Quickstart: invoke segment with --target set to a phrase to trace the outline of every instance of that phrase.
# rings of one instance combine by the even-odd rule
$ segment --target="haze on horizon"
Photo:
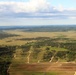
[[[0,26],[6,26],[21,25],[26,25],[24,26],[29,25],[66,25],[70,24],[68,25],[74,24],[75,26],[76,22],[76,0],[0,0]]]

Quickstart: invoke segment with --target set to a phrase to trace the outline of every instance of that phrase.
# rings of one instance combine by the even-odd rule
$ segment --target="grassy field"
[[[68,45],[68,48],[67,48],[65,44],[67,43],[72,43],[72,44],[76,43],[76,31],[59,32],[27,32],[19,30],[5,30],[3,31],[9,34],[18,35],[20,36],[5,37],[7,38],[1,39],[0,40],[0,45],[3,46],[16,46],[20,48],[16,48],[16,49],[13,55],[12,62],[8,70],[9,74],[12,75],[74,75],[74,74],[76,70],[76,59],[71,59],[74,61],[68,62],[69,58],[71,58],[70,53],[68,55],[69,48],[68,50],[69,46]],[[43,40],[36,39],[39,37],[49,37],[51,43],[51,40],[53,40],[53,46],[51,46],[47,45],[46,41],[47,39],[41,39]],[[29,40],[25,40],[28,38],[33,38]],[[60,52],[64,54],[61,54],[63,55],[57,56],[61,53]],[[60,44],[62,43],[63,44],[60,47],[59,44]],[[44,45],[41,43],[46,43]],[[30,47],[28,50],[28,45]],[[34,45],[35,46],[37,47],[35,49]],[[41,45],[38,45],[39,43]],[[54,45],[58,44],[57,45],[57,46]],[[63,45],[64,43],[64,46],[62,46]],[[59,37],[59,41],[58,39]],[[45,40],[45,42],[43,41]],[[37,45],[35,45],[36,43]],[[25,47],[26,45],[27,47]],[[49,42],[48,43],[49,45]]]
[[[28,40],[30,41],[26,40],[19,40],[17,39],[30,38],[45,37],[56,38],[63,38],[61,37],[65,38],[69,38],[75,40],[76,40],[75,36],[76,38],[75,32],[76,34],[76,31],[60,32],[25,32],[18,30],[7,30],[3,32],[7,32],[9,34],[21,35],[19,36],[15,36],[2,39],[0,39],[0,45],[22,45],[28,42],[33,42],[37,40]]]

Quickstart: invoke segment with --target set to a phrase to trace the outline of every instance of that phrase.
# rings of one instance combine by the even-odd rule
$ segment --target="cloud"
[[[31,13],[30,12],[32,13],[35,12],[48,10],[50,4],[48,4],[50,3],[45,0],[31,0],[28,2],[0,2],[0,11],[8,11],[6,10],[11,11],[18,13],[21,12]]]
[[[64,19],[71,18],[72,19],[73,18],[74,19],[76,15],[75,16],[76,12],[76,9],[74,8],[65,9],[62,5],[61,6],[60,4],[58,8],[54,6],[50,5],[52,4],[50,3],[46,0],[30,0],[27,2],[13,2],[15,1],[7,2],[0,2],[0,18],[10,18],[8,17],[13,18],[43,18],[58,19]]]

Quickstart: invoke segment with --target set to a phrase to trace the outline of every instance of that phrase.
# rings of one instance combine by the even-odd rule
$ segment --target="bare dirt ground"
[[[76,63],[69,63],[65,62],[67,63],[33,63],[29,64],[31,63],[27,64],[22,64],[12,65],[9,71],[11,74],[9,75],[12,75],[12,72],[16,73],[17,72],[21,72],[25,71],[32,72],[30,71],[35,72],[53,72],[51,71],[56,72],[60,73],[57,75],[75,75],[76,69]],[[24,74],[19,74],[22,75]]]

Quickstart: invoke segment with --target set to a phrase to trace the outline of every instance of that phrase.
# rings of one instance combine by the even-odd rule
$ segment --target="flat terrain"
[[[72,31],[60,32],[29,32],[23,31],[19,29],[16,30],[4,30],[4,32],[8,33],[6,34],[10,34],[19,35],[17,36],[8,37],[1,39],[0,40],[0,45],[3,46],[17,46],[16,49],[13,55],[12,62],[9,67],[8,71],[10,75],[75,75],[76,69],[76,58],[75,59],[71,59],[70,61],[70,59],[72,56],[70,56],[70,52],[68,55],[69,48],[68,50],[69,45],[67,48],[66,43],[72,43],[72,44],[76,43],[76,31]],[[50,39],[55,39],[55,40],[53,40],[53,46],[47,45],[46,41],[47,38]],[[40,43],[41,36],[43,38],[42,41],[44,41],[45,39],[45,42]],[[65,54],[58,56],[58,53],[61,53],[60,52]],[[41,44],[40,46],[38,45],[33,45],[36,44]],[[36,48],[32,46],[34,46],[39,46]],[[55,38],[59,38],[59,40],[56,40],[57,39]],[[59,44],[61,44],[62,42],[62,45],[60,46]],[[45,43],[43,46],[42,43]],[[75,56],[76,57],[75,54],[73,56]],[[68,40],[65,39],[70,39]],[[57,43],[57,46],[54,45],[56,45]],[[62,46],[63,45],[64,43],[64,46]],[[19,48],[17,48],[18,47],[19,45]],[[30,48],[27,47],[29,46]],[[49,42],[48,43],[49,45]]]
[[[69,63],[65,62],[67,63],[45,63],[39,64],[35,63],[31,64],[19,64],[15,65],[17,64],[13,65],[15,64],[11,65],[12,69],[9,71],[10,75],[14,75],[12,74],[17,75],[69,75],[67,74],[72,75],[74,75],[76,70],[76,63]]]
[[[60,32],[25,32],[18,30],[7,30],[3,31],[9,33],[7,34],[12,34],[19,35],[21,36],[16,36],[10,37],[3,39],[0,40],[0,45],[22,45],[28,42],[33,42],[37,40],[28,40],[30,41],[26,40],[19,40],[17,39],[27,38],[31,38],[44,37],[56,38],[59,37],[69,38],[74,40],[75,39],[76,41],[76,34],[75,36],[76,32],[76,31]]]

